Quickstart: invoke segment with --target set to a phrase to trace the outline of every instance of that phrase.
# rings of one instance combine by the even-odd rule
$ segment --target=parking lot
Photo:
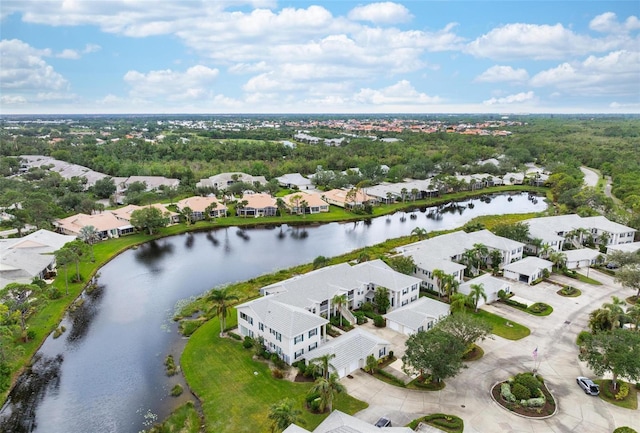
[[[607,403],[597,397],[586,395],[576,382],[576,376],[595,377],[586,365],[579,361],[575,340],[578,333],[586,328],[589,313],[615,295],[625,299],[634,293],[614,283],[610,276],[591,270],[589,276],[602,282],[600,287],[564,277],[553,277],[564,283],[572,285],[582,291],[582,295],[575,298],[563,297],[557,294],[558,286],[547,283],[530,286],[515,283],[512,289],[519,297],[535,302],[545,302],[554,308],[553,314],[545,317],[534,316],[499,303],[488,305],[482,308],[529,327],[532,335],[517,341],[510,341],[499,337],[479,343],[486,353],[482,359],[467,364],[467,368],[454,378],[446,381],[447,386],[443,390],[435,392],[414,391],[386,384],[363,372],[353,373],[353,379],[342,379],[350,395],[369,403],[370,407],[358,413],[357,417],[373,424],[382,415],[389,417],[395,426],[405,425],[411,420],[430,413],[446,413],[460,416],[465,422],[465,432],[573,432],[610,433],[617,427],[626,425],[640,430],[640,411],[621,408]],[[489,391],[492,385],[520,372],[534,369],[533,350],[538,347],[536,367],[556,399],[558,406],[557,414],[545,420],[532,420],[509,413],[490,398]],[[403,344],[405,338],[388,329],[381,329],[381,336],[397,346]],[[401,347],[392,347],[399,356],[403,351]]]

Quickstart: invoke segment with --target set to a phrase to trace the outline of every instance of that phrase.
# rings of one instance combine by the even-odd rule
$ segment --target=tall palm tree
[[[294,404],[292,400],[287,398],[270,406],[268,418],[272,420],[271,431],[273,433],[279,433],[286,429],[289,425],[293,424],[300,425],[305,424],[304,420],[301,416],[302,412],[298,409],[294,408]]]
[[[487,300],[487,296],[483,286],[483,284],[471,284],[470,289],[469,297],[472,301],[475,312],[479,311],[478,310],[478,304],[481,297],[486,303]]]
[[[493,274],[497,275],[500,269],[500,266],[502,262],[502,253],[500,250],[494,249],[490,251],[490,256]]]
[[[427,236],[427,230],[423,228],[417,227],[415,227],[411,232],[411,236],[415,236],[418,240],[422,240],[426,238]]]
[[[412,188],[411,191],[412,201],[414,201],[415,202],[417,198],[419,193],[419,189],[415,188]]]
[[[478,270],[479,269],[481,268],[483,263],[486,263],[486,260],[489,254],[489,248],[485,245],[481,243],[477,243],[473,244],[473,250],[475,253],[475,258]]]
[[[612,302],[604,303],[602,307],[605,310],[610,311],[609,316],[611,319],[610,324],[611,322],[612,329],[619,328],[623,325],[625,320],[627,317],[622,307],[626,305],[625,301],[613,295]]]
[[[277,197],[279,198],[276,198],[276,206],[279,212],[280,212],[280,216],[283,217],[286,211],[287,207],[285,202],[281,197]]]
[[[449,299],[455,292],[456,294],[459,287],[459,281],[452,275],[448,274],[445,278],[445,280],[444,289],[447,296]]]
[[[238,296],[231,291],[229,287],[227,287],[220,289],[212,289],[207,297],[207,301],[215,303],[212,308],[220,320],[220,336],[224,335],[226,323],[226,319],[228,312],[229,303],[234,300],[239,300]]]
[[[181,209],[181,211],[182,216],[185,218],[185,221],[189,226],[192,222],[193,214],[193,210],[188,206],[185,207]]]
[[[549,255],[549,260],[556,266],[556,270],[558,271],[563,267],[566,262],[567,257],[565,253],[559,252],[554,252]]]
[[[639,327],[640,325],[640,303],[636,303],[636,304],[628,306],[626,313],[627,317],[634,326],[635,331],[640,331]]]
[[[432,276],[436,281],[440,297],[442,296],[445,279],[447,274],[442,270],[438,269],[434,269],[432,272]]]
[[[348,301],[347,296],[346,294],[342,294],[340,295],[336,295],[332,298],[332,302],[334,306],[339,312],[341,308],[347,306]],[[342,314],[340,314],[340,327],[344,326],[343,325],[342,320]],[[334,313],[335,315],[335,310]]]
[[[65,279],[66,293],[68,296],[69,292],[68,268],[71,263],[73,263],[74,259],[72,251],[67,248],[63,247],[54,253],[56,261],[56,266],[60,266],[64,268],[65,274]]]
[[[334,354],[326,354],[319,357],[310,360],[310,366],[312,366],[312,370],[316,373],[322,370],[322,374],[325,379],[328,379],[331,373],[331,370],[336,371],[335,367],[331,364],[331,360],[337,356]]]
[[[345,392],[346,388],[339,382],[339,376],[335,373],[331,373],[328,378],[322,377],[317,379],[310,391],[312,393],[318,393],[320,396],[320,411],[324,413],[327,409],[331,413],[333,401],[335,394]]]
[[[457,312],[463,313],[466,311],[467,305],[469,298],[462,293],[456,293],[451,296],[450,301],[450,306],[449,311],[452,313],[459,313]]]

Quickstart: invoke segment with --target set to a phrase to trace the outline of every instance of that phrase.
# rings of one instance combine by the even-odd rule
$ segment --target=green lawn
[[[270,424],[268,418],[269,406],[285,398],[291,398],[302,412],[306,422],[305,428],[313,430],[327,415],[313,415],[304,408],[304,398],[311,387],[311,383],[296,383],[272,378],[269,368],[265,363],[251,359],[254,351],[245,349],[237,340],[219,337],[219,320],[210,320],[196,331],[191,337],[185,348],[181,359],[182,369],[191,389],[201,399],[207,432],[250,433],[268,431]],[[365,403],[343,394],[334,401],[334,408],[352,414],[367,407]],[[236,319],[236,313],[233,309],[229,315],[228,324],[232,325]]]
[[[628,409],[635,410],[638,408],[638,400],[637,395],[638,393],[633,383],[628,383],[629,387],[629,393],[623,400],[616,400],[614,394],[609,389],[612,380],[594,380],[595,383],[599,385],[600,389],[599,397],[603,400],[611,404]],[[619,388],[624,381],[618,380],[617,383]]]
[[[530,331],[527,327],[499,316],[483,310],[480,310],[476,313],[472,313],[476,317],[480,318],[492,326],[492,333],[503,338],[511,340],[519,340],[529,335]],[[508,322],[511,326],[506,326]]]

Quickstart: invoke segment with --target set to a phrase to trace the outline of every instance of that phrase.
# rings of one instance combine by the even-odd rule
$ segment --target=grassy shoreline
[[[27,343],[15,343],[22,348],[22,354],[9,364],[11,371],[11,387],[0,395],[0,403],[4,404],[18,377],[30,363],[32,358],[49,336],[59,325],[68,309],[82,293],[92,278],[99,273],[100,269],[120,254],[135,246],[166,237],[190,232],[205,231],[234,226],[247,227],[259,227],[286,224],[291,225],[315,225],[333,222],[347,222],[373,218],[401,211],[407,211],[418,207],[433,206],[494,193],[523,192],[530,191],[544,195],[548,188],[523,186],[490,187],[480,191],[468,191],[412,202],[376,206],[372,215],[357,215],[333,206],[328,214],[318,214],[302,216],[293,215],[260,218],[258,222],[253,218],[229,217],[208,222],[204,221],[189,225],[179,224],[160,229],[157,234],[151,235],[139,233],[105,241],[94,245],[94,261],[80,263],[80,273],[83,277],[83,281],[78,283],[69,283],[69,293],[59,299],[49,301],[45,307],[28,319],[29,329],[35,331],[35,337]],[[52,285],[66,294],[64,272],[59,272]],[[488,216],[486,226],[490,227],[493,221],[497,221],[496,216]],[[531,217],[535,214],[516,214],[519,220]],[[409,243],[409,237],[404,237],[399,242]],[[500,216],[500,222],[505,222],[504,216]],[[69,268],[69,275],[73,275],[73,270]]]

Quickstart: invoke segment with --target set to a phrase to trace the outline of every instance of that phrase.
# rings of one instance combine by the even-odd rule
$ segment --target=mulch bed
[[[294,380],[294,382],[314,382],[314,381],[313,377],[310,376],[308,377],[298,373],[295,377]]]
[[[507,409],[511,411],[527,417],[538,418],[550,416],[554,413],[556,407],[555,405],[555,401],[544,384],[541,388],[546,398],[546,402],[544,406],[540,408],[525,408],[516,403],[510,403],[503,399],[500,392],[501,385],[503,381],[494,386],[491,391],[496,402]]]

